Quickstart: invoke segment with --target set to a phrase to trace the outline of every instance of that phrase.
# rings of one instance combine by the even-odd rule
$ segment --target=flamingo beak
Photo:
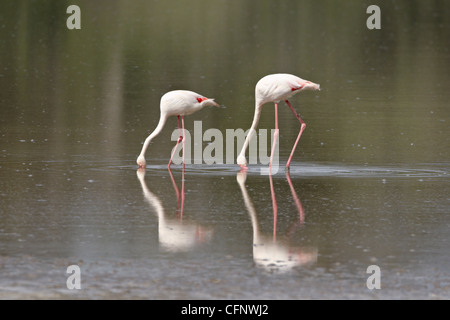
[[[221,106],[216,102],[215,103],[214,98],[210,98],[209,100],[211,100],[213,102],[214,106],[219,107]]]

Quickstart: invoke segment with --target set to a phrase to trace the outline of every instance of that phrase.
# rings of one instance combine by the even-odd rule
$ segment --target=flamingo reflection
[[[137,176],[142,188],[145,199],[153,208],[156,212],[158,219],[158,225],[159,243],[164,250],[174,252],[180,252],[187,251],[199,244],[209,241],[212,237],[213,232],[212,228],[206,227],[194,222],[189,222],[183,221],[184,201],[185,197],[184,178],[184,168],[182,172],[181,193],[177,185],[170,169],[168,170],[175,192],[177,199],[177,203],[176,218],[171,218],[167,217],[162,202],[148,187],[145,180],[145,169],[141,168],[137,170]]]
[[[274,222],[273,223],[273,232],[272,236],[264,235],[260,230],[256,211],[248,193],[245,183],[247,178],[247,170],[241,170],[237,176],[237,181],[241,189],[244,201],[251,220],[253,232],[253,258],[257,266],[268,271],[282,272],[286,272],[298,266],[316,262],[318,253],[316,247],[306,247],[292,246],[288,240],[298,228],[304,224],[305,215],[303,207],[295,191],[288,171],[286,171],[286,176],[298,213],[298,218],[291,228],[286,233],[282,240],[277,239],[277,216],[278,210],[273,183],[272,175],[269,175],[270,186],[272,201]]]

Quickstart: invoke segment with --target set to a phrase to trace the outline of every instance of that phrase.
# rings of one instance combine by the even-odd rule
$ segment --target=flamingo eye
[[[209,99],[204,97],[201,97],[197,98],[197,101],[200,103],[206,100],[207,100]]]
[[[294,91],[302,89],[304,86],[305,85],[300,85],[299,87],[295,87],[291,88],[291,91]]]

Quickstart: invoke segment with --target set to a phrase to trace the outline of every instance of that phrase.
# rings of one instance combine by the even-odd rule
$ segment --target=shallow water
[[[150,167],[144,172],[136,172],[135,166],[126,166],[114,161],[110,163],[74,163],[67,169],[64,163],[27,166],[19,188],[17,181],[8,188],[2,182],[2,207],[9,215],[3,214],[0,237],[2,241],[2,298],[106,298],[197,299],[224,298],[228,299],[393,298],[448,298],[448,190],[448,167],[361,167],[338,164],[294,164],[290,174],[280,173],[272,177],[277,213],[275,222],[269,176],[262,176],[253,168],[246,174],[239,172],[235,166],[220,166],[207,169],[187,166],[184,176],[184,197],[182,201],[182,169],[174,167],[172,172],[180,197],[173,185],[168,169],[157,166]],[[75,293],[65,287],[67,265],[78,264],[82,271],[82,290]],[[374,292],[366,288],[367,266],[379,265],[382,272],[382,289]]]
[[[367,4],[330,1],[288,1],[275,6],[270,1],[249,11],[250,2],[199,1],[189,6],[170,7],[166,2],[117,1],[107,6],[81,0],[82,29],[70,31],[65,27],[66,14],[64,2],[40,1],[17,5],[15,1],[2,1],[0,13],[0,93],[0,299],[449,299],[450,156],[449,119],[449,24],[446,20],[450,7],[445,1],[421,3],[399,2],[382,4],[382,30],[368,30],[365,25]],[[166,167],[174,142],[169,139],[177,124],[174,118],[148,148],[146,171],[138,170],[135,161],[146,135],[154,129],[159,117],[159,100],[162,94],[172,89],[190,89],[215,98],[222,108],[209,108],[186,118],[186,128],[195,136],[194,121],[202,121],[201,141],[192,141],[192,148],[209,146],[202,133],[213,127],[225,135],[226,129],[249,128],[253,115],[254,84],[261,76],[274,72],[290,72],[321,84],[322,91],[298,94],[291,102],[308,124],[288,173],[283,169],[300,127],[288,108],[280,105],[279,170],[274,176],[262,175],[263,163],[253,164],[244,172],[235,164],[203,164],[173,165],[170,172]],[[68,265],[80,266],[82,290],[67,289]],[[381,289],[369,290],[366,284],[371,264],[381,268]],[[273,106],[264,106],[259,128],[270,130],[273,126]],[[275,8],[281,17],[272,17]]]

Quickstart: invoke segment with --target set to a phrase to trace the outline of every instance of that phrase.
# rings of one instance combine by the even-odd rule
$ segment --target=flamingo
[[[269,168],[271,168],[276,140],[278,136],[278,103],[283,100],[284,100],[299,121],[301,125],[300,131],[298,135],[286,165],[287,170],[288,169],[298,142],[302,134],[305,129],[306,125],[299,115],[294,109],[288,99],[301,91],[310,90],[320,90],[320,85],[307,80],[302,79],[294,75],[280,73],[268,75],[259,80],[255,88],[255,111],[252,124],[241,151],[237,158],[237,164],[243,168],[247,168],[247,162],[245,157],[245,153],[251,139],[254,134],[260,118],[262,107],[265,103],[273,102],[275,105],[275,124],[274,143],[270,157]]]
[[[160,119],[156,128],[146,139],[144,143],[140,154],[137,159],[138,168],[145,168],[146,164],[145,157],[145,153],[150,143],[162,130],[169,116],[177,116],[178,122],[178,127],[181,132],[171,156],[168,166],[170,168],[171,163],[177,147],[180,142],[183,141],[183,168],[184,166],[184,116],[189,115],[208,106],[219,106],[213,99],[204,97],[204,96],[194,92],[186,90],[176,90],[165,93],[162,97],[160,104]],[[181,128],[180,125],[180,117],[181,119]]]

